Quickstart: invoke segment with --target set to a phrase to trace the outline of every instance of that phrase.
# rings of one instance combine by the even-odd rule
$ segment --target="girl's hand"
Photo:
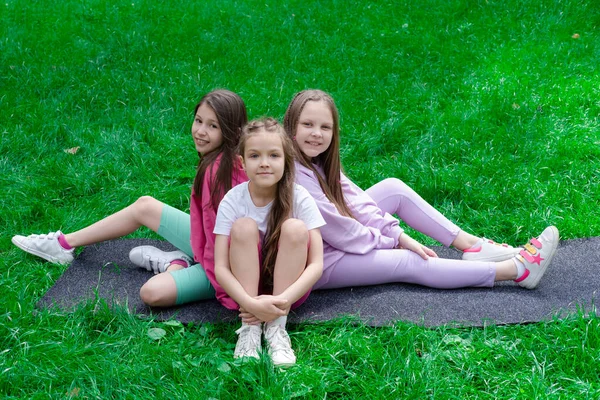
[[[436,253],[431,249],[421,244],[410,236],[403,232],[399,237],[398,244],[397,248],[402,249],[406,249],[414,252],[421,256],[425,261],[430,257],[438,257]]]
[[[252,325],[261,323],[262,321],[252,314],[248,312],[240,306],[239,312],[239,316],[242,322]]]
[[[270,295],[261,295],[254,298],[252,303],[250,303],[245,311],[261,321],[265,322],[269,322],[281,316],[287,315],[289,309],[288,300]]]

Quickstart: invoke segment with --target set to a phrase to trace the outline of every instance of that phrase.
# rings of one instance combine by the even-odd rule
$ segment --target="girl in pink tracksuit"
[[[321,289],[403,282],[444,289],[466,287],[492,287],[495,281],[513,280],[523,287],[531,289],[536,287],[551,261],[559,241],[558,230],[552,226],[546,228],[538,238],[534,238],[521,248],[497,244],[485,238],[479,238],[463,231],[436,210],[399,179],[387,179],[364,191],[348,179],[341,171],[339,148],[339,122],[338,112],[333,100],[327,93],[317,90],[306,90],[295,95],[285,114],[284,127],[293,140],[297,155],[296,182],[305,187],[314,198],[327,224],[321,228],[324,245],[324,273],[313,289]],[[463,251],[463,260],[440,259],[432,250],[407,235],[392,214],[396,215],[408,225],[447,246],[451,245]]]

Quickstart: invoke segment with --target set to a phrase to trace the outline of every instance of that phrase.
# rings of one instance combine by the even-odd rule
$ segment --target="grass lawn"
[[[527,325],[477,328],[445,327],[430,329],[403,322],[385,328],[372,328],[344,318],[326,323],[289,326],[299,365],[287,370],[276,370],[265,361],[244,366],[232,361],[236,325],[183,325],[141,319],[95,300],[71,312],[36,310],[35,304],[65,269],[24,254],[10,243],[11,235],[77,230],[149,194],[186,212],[197,159],[190,136],[193,107],[203,93],[221,86],[241,94],[252,117],[269,115],[281,118],[295,91],[316,87],[331,92],[341,112],[342,152],[346,173],[364,188],[386,177],[399,177],[466,231],[517,245],[554,223],[565,240],[600,235],[600,72],[600,7],[597,1],[377,1],[144,1],[5,0],[0,6],[0,394],[2,398],[508,398],[600,398],[600,316],[579,312],[562,319]],[[134,237],[157,237],[142,229]],[[428,238],[415,234],[423,243],[436,244]],[[78,148],[74,155],[64,150]]]

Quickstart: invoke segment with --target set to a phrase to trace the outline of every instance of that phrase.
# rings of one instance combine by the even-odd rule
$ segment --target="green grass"
[[[563,239],[600,236],[600,135],[600,36],[600,9],[597,2],[552,1],[385,1],[247,2],[67,1],[6,1],[0,4],[0,288],[0,395],[5,398],[291,398],[596,398],[600,397],[600,317],[576,312],[562,319],[521,326],[473,328],[447,326],[433,329],[400,322],[390,327],[370,328],[346,318],[323,324],[291,325],[290,330],[300,365],[282,372],[263,362],[242,366],[232,362],[234,325],[171,325],[138,318],[121,309],[110,310],[100,301],[91,302],[70,313],[36,310],[34,305],[64,270],[25,255],[9,243],[12,234],[79,229],[147,194],[187,211],[197,157],[189,137],[192,109],[201,95],[218,86],[236,91],[245,99],[251,117],[269,115],[281,118],[293,93],[306,88],[321,88],[333,94],[341,113],[343,160],[347,174],[365,188],[391,175],[400,178],[467,231],[511,243],[522,243],[551,223],[559,227]],[[156,341],[148,335],[156,327],[166,333]],[[81,146],[74,156],[63,150]],[[155,237],[142,230],[135,237]],[[430,239],[416,235],[423,243],[434,244]]]

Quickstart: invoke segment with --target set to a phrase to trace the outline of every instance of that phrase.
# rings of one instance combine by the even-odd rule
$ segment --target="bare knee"
[[[141,196],[133,203],[133,207],[138,214],[146,214],[155,209],[157,205],[162,204],[157,200],[150,196]]]
[[[306,245],[308,242],[308,230],[304,222],[298,219],[291,218],[282,223],[281,231],[280,240],[284,240],[293,245]]]
[[[146,305],[151,306],[156,306],[159,302],[159,294],[153,284],[148,280],[140,289],[140,298]]]
[[[161,274],[153,277],[146,282],[140,289],[140,297],[143,302],[149,306],[158,307],[174,305],[176,301],[176,294],[172,293],[173,291],[169,288],[164,279],[167,274]]]
[[[259,231],[257,223],[251,218],[240,218],[235,221],[232,226],[230,233],[230,237],[232,241],[240,242],[244,242],[250,240],[258,242],[259,236]]]
[[[142,196],[135,201],[130,208],[133,219],[139,224],[147,227],[155,231],[159,230],[160,221],[164,204],[161,202],[150,196]]]

